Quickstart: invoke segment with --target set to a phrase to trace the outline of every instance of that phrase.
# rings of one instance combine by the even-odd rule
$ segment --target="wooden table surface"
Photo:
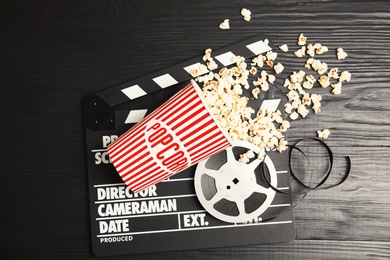
[[[308,41],[321,43],[333,51],[340,46],[349,54],[345,61],[332,60],[328,63],[353,73],[351,82],[344,85],[341,95],[331,95],[328,89],[315,89],[323,95],[322,112],[293,122],[288,132],[288,138],[291,143],[302,138],[315,137],[315,130],[329,128],[332,134],[326,141],[335,154],[334,179],[343,174],[345,167],[344,156],[350,156],[352,164],[351,173],[346,182],[336,188],[311,192],[294,210],[296,223],[296,240],[289,243],[281,244],[171,252],[119,257],[125,259],[139,258],[148,259],[160,258],[263,259],[390,259],[390,253],[390,84],[390,3],[386,1],[306,1],[302,0],[266,1],[153,1],[26,1],[18,0],[0,2],[0,134],[1,138],[0,161],[1,208],[0,219],[0,259],[92,259],[89,219],[85,143],[82,109],[82,98],[90,94],[200,55],[207,48],[216,49],[259,34],[265,34],[278,46],[286,42],[291,50],[298,48],[296,41],[300,32],[308,37]],[[287,78],[292,71],[301,69],[303,60],[295,58],[291,51],[279,56],[286,69],[280,76]],[[243,6],[252,11],[252,20],[248,23],[241,20],[240,11]],[[230,19],[231,30],[219,30],[218,25],[224,19]]]

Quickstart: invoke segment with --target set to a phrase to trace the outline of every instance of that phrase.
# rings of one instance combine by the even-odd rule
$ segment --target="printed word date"
[[[101,221],[99,221],[99,228],[100,234],[111,233],[124,232],[128,232],[129,230],[129,220],[127,219],[118,219],[120,220]]]

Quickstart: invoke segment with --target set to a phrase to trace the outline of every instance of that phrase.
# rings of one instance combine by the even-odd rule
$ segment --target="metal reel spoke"
[[[235,159],[238,155],[234,153],[247,149],[259,153],[258,147],[246,142],[240,142],[234,146],[240,148],[233,150],[233,147],[226,149],[226,162],[217,169],[210,169],[205,167],[207,160],[199,163],[196,170],[195,177],[195,191],[200,202],[207,212],[217,218],[223,221],[233,223],[243,223],[254,219],[258,219],[268,208],[271,204],[275,195],[275,191],[268,187],[261,186],[259,179],[257,169],[262,161],[254,159],[248,164],[240,163]],[[270,181],[273,186],[277,186],[277,178],[276,171],[270,158],[266,158],[263,162],[267,165]],[[205,178],[213,178],[202,182],[202,177]],[[208,159],[218,160],[218,157]],[[208,177],[202,176],[207,175]]]
[[[230,162],[236,162],[235,155],[234,155],[232,147],[230,147],[226,149],[227,161]]]

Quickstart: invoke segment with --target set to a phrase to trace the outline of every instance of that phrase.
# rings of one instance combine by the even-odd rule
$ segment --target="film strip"
[[[295,235],[293,215],[291,210],[282,216],[267,222],[261,222],[269,216],[274,216],[291,205],[290,197],[281,195],[271,191],[265,182],[259,177],[256,166],[252,172],[242,169],[237,174],[253,174],[258,187],[245,198],[247,208],[245,216],[234,217],[234,206],[209,200],[212,188],[212,179],[205,180],[204,174],[211,174],[207,169],[210,164],[214,164],[210,171],[222,162],[234,163],[233,157],[239,152],[252,148],[249,143],[241,143],[224,153],[218,154],[199,164],[186,170],[159,184],[136,195],[129,191],[111,163],[107,153],[107,146],[122,134],[140,121],[170,97],[187,85],[192,77],[190,71],[204,62],[201,56],[96,93],[85,98],[83,104],[84,121],[86,134],[92,242],[95,255],[102,256],[212,247],[231,246],[291,241]],[[213,56],[219,67],[225,67],[232,64],[232,57],[238,55],[247,59],[271,50],[271,44],[264,41],[266,37],[260,35],[214,51]],[[271,153],[266,162],[272,186],[282,190],[289,189],[289,179],[287,154]],[[261,101],[255,100],[249,105],[256,110],[262,107],[272,110],[281,109],[280,99],[274,98]],[[239,175],[230,175],[228,179],[220,181],[232,182],[232,185],[245,187],[246,181]],[[229,235],[234,234],[234,238],[225,241],[216,239]],[[216,202],[221,208],[217,213],[213,212]],[[230,152],[230,161],[222,156]]]

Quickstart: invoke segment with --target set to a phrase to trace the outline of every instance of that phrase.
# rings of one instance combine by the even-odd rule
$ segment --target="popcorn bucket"
[[[158,108],[108,146],[108,154],[114,166],[125,183],[134,192],[138,192],[167,178],[231,146],[231,140],[214,119],[200,97],[201,91],[195,81],[192,82]]]

